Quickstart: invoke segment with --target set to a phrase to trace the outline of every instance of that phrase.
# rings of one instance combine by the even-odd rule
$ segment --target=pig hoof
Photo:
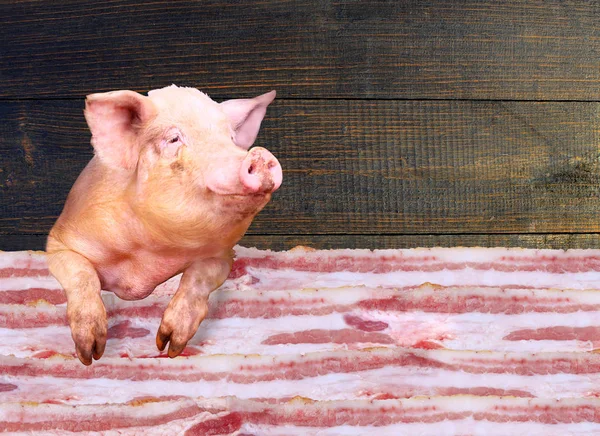
[[[68,307],[68,316],[77,356],[84,365],[90,365],[93,359],[98,360],[103,354],[105,349],[107,334],[107,324],[106,311],[101,299],[98,295],[94,301],[86,301],[82,304],[76,307]]]
[[[163,351],[169,342],[168,355],[171,358],[177,357],[181,353],[185,347],[189,339],[183,342],[177,341],[173,338],[173,332],[168,332],[168,328],[164,327],[162,323],[157,334],[156,341],[157,346],[160,351]]]
[[[200,323],[206,316],[208,309],[206,303],[198,304],[194,307],[184,300],[174,297],[165,311],[156,338],[156,344],[159,350],[163,351],[169,342],[168,357],[173,358],[179,355],[196,332]]]

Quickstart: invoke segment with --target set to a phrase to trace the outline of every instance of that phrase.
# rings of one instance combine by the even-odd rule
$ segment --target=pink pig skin
[[[223,283],[231,269],[234,245],[244,234],[254,217],[267,203],[282,181],[282,169],[276,158],[264,148],[249,149],[254,142],[267,108],[276,96],[274,91],[252,99],[231,100],[218,104],[196,89],[172,86],[150,92],[147,97],[128,90],[89,95],[86,100],[85,116],[91,131],[95,155],[80,175],[69,194],[63,211],[49,234],[47,249],[50,270],[64,288],[67,296],[67,313],[78,358],[86,365],[101,357],[105,347],[107,331],[106,312],[100,297],[100,289],[111,291],[123,299],[141,299],[152,293],[156,286],[183,271],[179,288],[165,311],[155,340],[160,351],[169,343],[168,356],[175,357],[182,351],[206,315],[208,295]]]

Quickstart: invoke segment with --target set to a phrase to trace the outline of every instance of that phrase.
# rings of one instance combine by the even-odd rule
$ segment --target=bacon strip
[[[297,247],[287,252],[276,252],[236,246],[236,254],[240,260],[238,269],[251,266],[302,271],[313,271],[326,272],[339,271],[387,273],[398,270],[410,271],[417,270],[461,269],[466,265],[482,270],[531,271],[545,271],[554,273],[594,271],[600,269],[600,250],[540,250],[513,248],[424,248],[397,250],[392,249],[382,250],[364,250],[359,249],[345,250],[315,250],[304,247]]]
[[[594,291],[566,289],[542,289],[456,286],[446,287],[427,283],[416,287],[393,287],[389,288],[351,287],[294,290],[261,290],[251,289],[239,291],[223,289],[213,294],[208,318],[243,317],[273,318],[287,315],[321,315],[356,309],[367,309],[400,312],[415,310],[444,313],[462,313],[473,312],[515,314],[526,312],[544,312],[567,313],[600,310],[600,296]],[[52,305],[63,305],[66,301],[63,290],[44,288],[41,282],[38,287],[0,291],[0,304],[10,304],[33,305],[41,300]],[[119,306],[121,310],[131,307],[143,308],[158,302],[168,301],[168,296],[151,295],[148,299]],[[105,293],[105,300],[110,299],[110,293]],[[145,316],[142,312],[136,316]]]
[[[600,270],[600,250],[540,250],[497,248],[492,249],[476,248],[445,248],[394,250],[340,250],[318,251],[303,248],[277,253],[236,246],[237,259],[225,289],[251,285],[256,289],[335,287],[345,284],[379,286],[417,286],[427,282],[448,286],[460,285],[479,286],[508,286],[542,288],[564,288],[595,289],[600,288],[600,279],[596,273]],[[18,252],[14,253],[2,253],[0,264],[0,278],[14,277],[49,277],[43,252]],[[172,294],[176,289],[180,275],[157,287],[157,293]]]
[[[89,367],[82,366],[77,359],[56,355],[33,359],[0,357],[0,385],[11,384],[18,387],[2,394],[4,401],[58,401],[69,403],[117,401],[126,402],[138,397],[157,395],[182,396],[189,392],[208,397],[231,395],[241,398],[287,398],[303,396],[319,400],[365,398],[375,399],[458,394],[505,395],[524,397],[557,398],[598,396],[600,392],[600,353],[539,353],[457,352],[445,350],[413,350],[392,348],[355,351],[343,351],[272,356],[214,355],[174,359],[142,359],[104,358]],[[551,382],[561,380],[570,380],[567,384]],[[55,386],[62,386],[59,393]]]
[[[281,253],[236,247],[237,259],[231,277],[237,279],[240,286],[250,283],[254,289],[335,287],[345,284],[375,286],[417,286],[427,282],[448,286],[502,286],[542,288],[564,288],[595,289],[600,288],[600,250],[540,250],[497,248],[492,249],[478,248],[445,248],[394,250],[340,250],[320,251],[297,249]]]
[[[373,346],[518,351],[589,351],[600,347],[600,292],[584,290],[513,289],[476,287],[441,287],[427,284],[419,287],[398,289],[386,288],[351,287],[333,289],[285,291],[221,290],[211,294],[208,316],[190,343],[190,352],[214,353],[271,354],[319,351]],[[34,304],[0,305],[0,354],[13,354],[23,358],[47,350],[69,355],[74,352],[69,330],[66,326],[65,306],[38,302]],[[159,355],[153,341],[170,296],[153,296],[138,302],[123,301],[106,292],[103,297],[109,316],[110,338],[106,356],[146,357]]]
[[[414,399],[367,401],[361,400],[317,402],[300,398],[277,404],[266,402],[228,398],[208,400],[202,399],[169,399],[151,398],[123,405],[90,405],[73,408],[64,405],[46,404],[9,404],[0,409],[0,427],[8,431],[26,431],[36,434],[50,431],[95,432],[99,434],[112,434],[118,431],[122,435],[144,434],[151,435],[165,434],[208,435],[258,434],[262,435],[339,434],[342,427],[345,434],[359,435],[371,430],[380,435],[411,434],[468,434],[484,432],[491,435],[512,434],[542,434],[546,435],[583,434],[597,434],[600,430],[600,401],[596,399],[575,399],[551,400],[502,397],[476,397],[468,395]]]
[[[44,252],[36,251],[4,252],[0,250],[0,278],[15,277],[26,277],[47,276],[49,273]]]
[[[165,430],[172,434],[180,434],[188,428],[192,427],[205,420],[215,419],[215,414],[201,408],[193,399],[161,400],[149,398],[124,404],[90,405],[81,405],[76,407],[53,404],[17,403],[3,404],[0,410],[0,430],[11,432],[28,432],[28,434],[46,434],[50,431],[103,434],[113,434],[117,431],[121,434],[165,434]]]

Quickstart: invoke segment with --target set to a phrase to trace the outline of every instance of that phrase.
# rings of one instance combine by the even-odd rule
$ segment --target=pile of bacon
[[[600,301],[600,251],[584,250],[456,249],[293,251],[280,253],[236,247],[237,258],[229,280],[211,296],[209,315],[180,358],[170,359],[157,351],[154,338],[163,312],[177,285],[178,277],[160,286],[154,294],[139,302],[122,301],[110,293],[103,294],[109,317],[109,336],[104,357],[85,368],[75,356],[65,313],[65,295],[48,272],[43,253],[0,253],[0,431],[57,434],[67,431],[89,434],[284,435],[399,435],[507,434],[570,435],[600,435],[600,352]]]

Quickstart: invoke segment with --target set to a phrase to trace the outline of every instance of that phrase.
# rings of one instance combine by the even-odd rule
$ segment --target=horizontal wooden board
[[[600,248],[600,234],[479,234],[457,235],[450,234],[438,235],[321,235],[308,234],[304,235],[247,235],[240,241],[240,245],[280,251],[290,249],[300,245],[320,249],[351,248],[385,249],[390,248],[444,247],[508,247],[562,249],[576,249]],[[45,250],[46,235],[22,235],[0,235],[0,251]]]
[[[29,98],[79,96],[96,91],[119,89],[147,90],[175,83],[202,88],[219,97],[246,96],[275,88],[286,98],[475,99],[518,100],[598,100],[600,95],[600,2],[569,0],[508,0],[493,2],[444,0],[372,1],[285,0],[239,1],[156,1],[122,0],[100,1],[56,0],[0,1],[0,82],[0,98]]]
[[[599,144],[600,104],[575,102],[549,103],[521,102],[391,101],[304,101],[277,101],[269,110],[257,143],[270,149],[280,160],[284,169],[284,184],[249,229],[249,234],[341,234],[600,233],[600,159]],[[1,102],[0,105],[0,196],[0,234],[45,234],[58,216],[72,183],[92,155],[80,100]]]
[[[320,249],[353,248],[384,249],[430,247],[516,247],[542,249],[600,248],[600,234],[477,234],[459,235],[445,234],[443,235],[248,235],[241,241],[240,245],[280,251],[287,250],[299,245]]]

